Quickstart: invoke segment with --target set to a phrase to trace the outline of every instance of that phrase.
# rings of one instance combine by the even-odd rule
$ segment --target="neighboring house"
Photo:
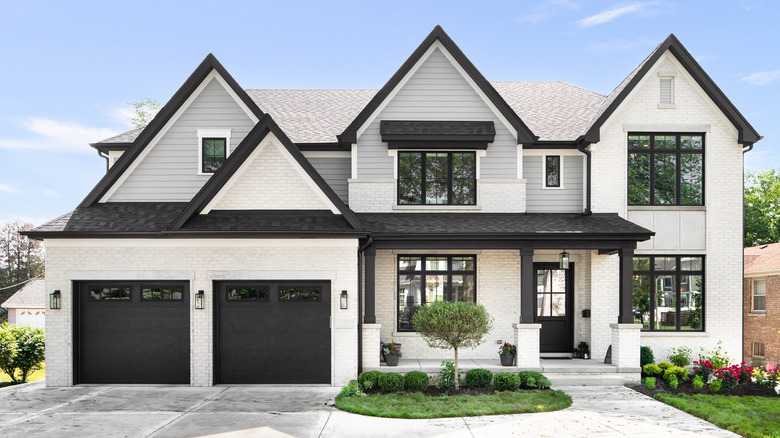
[[[45,279],[32,279],[23,287],[15,293],[1,305],[8,311],[8,321],[9,325],[30,325],[34,327],[45,328],[45,323],[46,305],[47,297],[45,283]]]
[[[47,385],[60,386],[81,383],[187,383],[197,386],[231,383],[327,383],[342,386],[362,369],[379,368],[379,341],[402,342],[404,359],[441,359],[450,353],[429,348],[409,323],[417,307],[438,300],[478,302],[496,319],[484,345],[460,353],[460,358],[497,360],[497,341],[518,343],[517,368],[539,368],[541,356],[569,356],[580,342],[588,342],[594,359],[603,360],[609,349],[616,369],[638,379],[640,345],[650,345],[660,360],[669,346],[713,347],[719,340],[732,355],[741,349],[740,297],[743,151],[761,138],[672,34],[607,97],[563,82],[488,82],[438,25],[381,90],[244,90],[210,54],[148,126],[92,145],[109,159],[110,170],[74,211],[26,233],[45,242],[47,254],[47,292],[61,291],[62,308],[47,313]],[[568,269],[560,269],[559,257],[568,254]]]
[[[743,357],[756,365],[768,362],[780,363],[780,243],[744,248],[744,294],[743,298],[744,336]]]

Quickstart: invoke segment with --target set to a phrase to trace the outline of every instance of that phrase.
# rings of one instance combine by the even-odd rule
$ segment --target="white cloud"
[[[89,127],[74,122],[53,120],[44,118],[28,118],[21,121],[21,126],[32,134],[28,137],[16,138],[0,138],[0,148],[5,149],[43,150],[61,152],[80,152],[89,153],[94,151],[89,147],[89,143],[95,142],[117,134],[115,130],[104,128]]]
[[[48,189],[44,189],[39,191],[39,193],[43,195],[53,197],[57,197],[58,195],[54,190]]]
[[[0,183],[0,192],[7,193],[18,193],[17,189],[11,185],[3,183]]]
[[[765,85],[776,80],[780,78],[780,70],[774,70],[776,71],[756,72],[742,78],[741,77],[741,81],[747,82],[754,85]]]
[[[647,5],[640,3],[633,3],[625,5],[614,7],[613,8],[585,18],[577,22],[581,28],[587,28],[607,23],[616,19],[624,15],[636,13],[642,10]]]
[[[124,126],[129,130],[135,127],[130,121],[130,120],[135,114],[133,110],[126,106],[124,107],[114,107],[109,109],[109,116]]]

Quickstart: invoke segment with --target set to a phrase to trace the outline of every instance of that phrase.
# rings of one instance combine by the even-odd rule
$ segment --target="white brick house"
[[[602,361],[609,349],[616,371],[638,374],[639,345],[650,345],[660,359],[671,346],[709,347],[721,340],[726,351],[738,356],[741,343],[741,290],[742,156],[760,137],[673,35],[668,38],[607,97],[562,82],[488,82],[438,25],[381,90],[244,90],[210,54],[148,126],[93,144],[111,165],[106,175],[74,211],[27,233],[46,243],[46,292],[61,294],[62,307],[46,311],[48,386],[88,383],[188,383],[195,386],[229,383],[326,383],[342,386],[362,369],[380,368],[379,341],[400,341],[405,359],[442,359],[447,353],[429,349],[409,323],[416,308],[436,300],[475,301],[485,306],[496,321],[484,345],[460,353],[462,359],[497,362],[496,341],[518,344],[517,368],[540,368],[540,357],[570,357],[581,342],[587,343],[593,358]],[[569,255],[569,268],[560,267],[563,251]]]

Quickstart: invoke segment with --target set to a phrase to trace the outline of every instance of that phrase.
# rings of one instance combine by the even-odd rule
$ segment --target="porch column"
[[[375,267],[376,247],[370,246],[364,250],[365,264],[365,276],[364,299],[364,323],[368,324],[372,324],[376,323],[375,308]],[[366,352],[364,352],[365,357]]]
[[[533,263],[534,247],[523,247],[520,249],[521,261],[521,296],[520,298],[521,312],[519,320],[520,323],[534,323],[534,312],[535,308],[533,299],[535,284],[535,277],[533,267]]]
[[[380,365],[380,334],[381,324],[362,324],[362,366],[364,370],[368,368],[378,368]]]
[[[541,324],[535,323],[513,324],[515,335],[515,344],[517,349],[516,362],[516,366],[526,370],[541,371],[540,362],[540,336]]]
[[[634,248],[622,248],[620,251],[620,259],[619,276],[620,280],[619,305],[619,312],[618,323],[623,324],[633,324],[632,304],[633,298],[633,283],[632,279],[633,273],[633,264]]]
[[[610,325],[612,332],[612,365],[617,366],[619,372],[629,372],[638,373],[641,371],[640,364],[640,335],[642,324],[632,324],[612,323]]]

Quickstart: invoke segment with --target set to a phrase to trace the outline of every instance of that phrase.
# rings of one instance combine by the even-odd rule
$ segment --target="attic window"
[[[210,130],[197,130],[198,144],[198,166],[197,173],[201,175],[206,175],[214,173],[225,161],[230,153],[230,138],[231,130]]]
[[[673,77],[660,77],[660,105],[674,105],[673,86]]]

